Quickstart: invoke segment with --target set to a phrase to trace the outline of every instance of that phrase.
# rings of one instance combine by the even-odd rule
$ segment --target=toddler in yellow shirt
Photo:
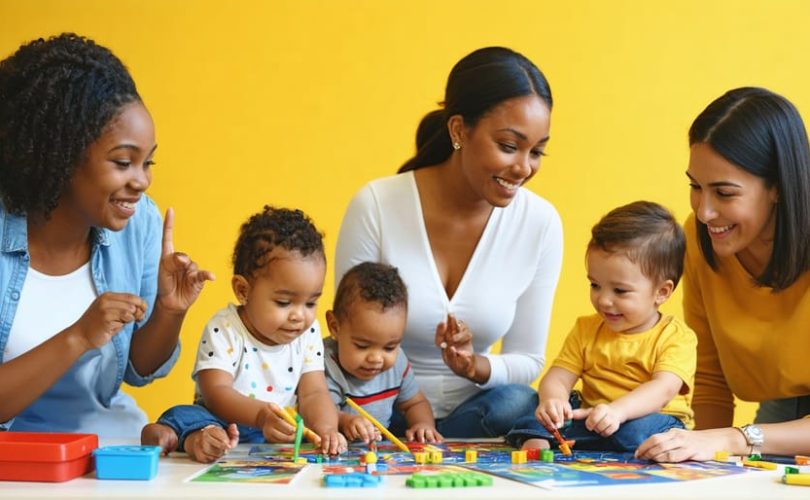
[[[691,428],[693,415],[690,404],[696,365],[696,335],[685,324],[673,317],[661,315],[658,308],[670,297],[682,274],[685,248],[684,232],[669,211],[656,203],[639,201],[612,210],[594,226],[586,254],[590,297],[597,314],[579,318],[567,338],[559,355],[538,386],[539,403],[534,414],[519,419],[506,438],[515,447],[546,448],[557,443],[548,428],[560,429],[565,439],[576,440],[576,448],[612,451],[632,451],[649,436],[673,428]],[[572,390],[576,382],[582,379],[581,393]]]

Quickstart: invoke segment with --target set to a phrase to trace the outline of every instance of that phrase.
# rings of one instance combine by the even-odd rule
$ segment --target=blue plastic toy
[[[93,451],[96,468],[97,479],[150,480],[156,476],[158,468],[158,460],[162,449],[157,446],[104,446]]]
[[[382,481],[382,477],[376,475],[360,473],[350,473],[346,474],[328,474],[323,476],[323,483],[325,487],[337,488],[360,487],[377,487]]]

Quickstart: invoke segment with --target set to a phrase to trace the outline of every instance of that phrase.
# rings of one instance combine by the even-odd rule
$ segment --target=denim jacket
[[[122,382],[139,387],[167,374],[179,356],[179,344],[166,362],[155,372],[145,376],[137,373],[129,358],[130,343],[133,335],[148,318],[154,306],[157,289],[157,277],[162,241],[162,221],[156,205],[150,198],[143,196],[136,207],[136,212],[123,230],[117,232],[93,227],[90,266],[93,282],[98,295],[108,291],[137,294],[149,304],[146,316],[140,324],[129,323],[106,345],[86,353],[50,388],[28,408],[8,422],[0,422],[0,430],[70,432],[93,432],[105,436],[137,436],[145,417],[132,398],[120,392]],[[0,202],[0,350],[1,364],[29,265],[27,225],[26,217],[9,214]],[[59,307],[54,304],[42,304],[43,314],[51,307]]]

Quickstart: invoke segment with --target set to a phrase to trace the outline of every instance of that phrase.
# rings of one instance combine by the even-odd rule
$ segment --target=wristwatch
[[[760,454],[764,443],[764,434],[761,427],[752,424],[748,424],[738,428],[742,433],[746,440],[746,441],[750,448],[749,454]]]

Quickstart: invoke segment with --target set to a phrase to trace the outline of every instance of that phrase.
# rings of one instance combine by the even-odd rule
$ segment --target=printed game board
[[[467,468],[542,487],[559,487],[661,483],[709,478],[745,473],[747,469],[734,464],[715,462],[689,462],[674,464],[660,464],[636,459],[629,453],[575,451],[573,457],[566,457],[555,453],[555,463],[533,462],[523,464],[489,463],[464,464]]]
[[[746,473],[747,469],[733,464],[716,462],[690,462],[678,464],[661,464],[635,459],[631,453],[599,452],[574,450],[574,457],[566,457],[557,450],[554,464],[534,460],[524,464],[511,464],[511,453],[515,449],[501,442],[467,442],[451,441],[434,445],[407,443],[412,452],[423,451],[442,451],[442,464],[416,464],[412,453],[405,453],[389,442],[380,442],[377,446],[377,475],[411,474],[418,472],[457,472],[461,470],[473,470],[544,488],[629,484],[667,483]],[[282,484],[288,484],[305,465],[292,463],[293,446],[289,444],[263,444],[254,446],[243,460],[227,459],[221,460],[191,481],[210,481],[259,482]],[[362,459],[369,450],[368,446],[361,443],[353,443],[347,452],[336,457],[323,456],[312,444],[302,445],[298,455],[322,469],[323,474],[342,474],[366,471]],[[474,464],[465,462],[466,450],[477,450],[477,460]]]
[[[504,443],[500,442],[459,442],[450,441],[436,444],[406,443],[411,452],[430,451],[442,451],[443,464],[463,464],[465,460],[465,451],[470,450],[477,450],[478,462],[493,463],[511,463],[511,453],[515,449]],[[337,457],[330,457],[324,456],[311,444],[307,443],[302,445],[298,455],[306,458],[309,463],[320,463],[332,465],[360,465],[362,459],[369,450],[367,445],[360,443],[352,443],[347,452]],[[292,444],[262,444],[252,447],[249,454],[270,461],[291,461],[294,452]],[[381,462],[391,465],[414,465],[413,454],[404,452],[388,441],[377,442],[377,454]]]
[[[271,462],[249,458],[245,460],[234,460],[224,459],[218,461],[198,475],[193,476],[189,481],[196,482],[222,482],[255,483],[289,484],[305,465],[288,462]]]
[[[393,464],[382,463],[377,466],[374,474],[383,476],[388,475],[410,475],[416,473],[455,473],[468,472],[468,469],[459,465],[435,464],[416,464],[412,462],[411,463]],[[366,469],[364,465],[354,464],[347,464],[343,465],[335,464],[323,465],[323,474],[338,474],[365,473]]]

